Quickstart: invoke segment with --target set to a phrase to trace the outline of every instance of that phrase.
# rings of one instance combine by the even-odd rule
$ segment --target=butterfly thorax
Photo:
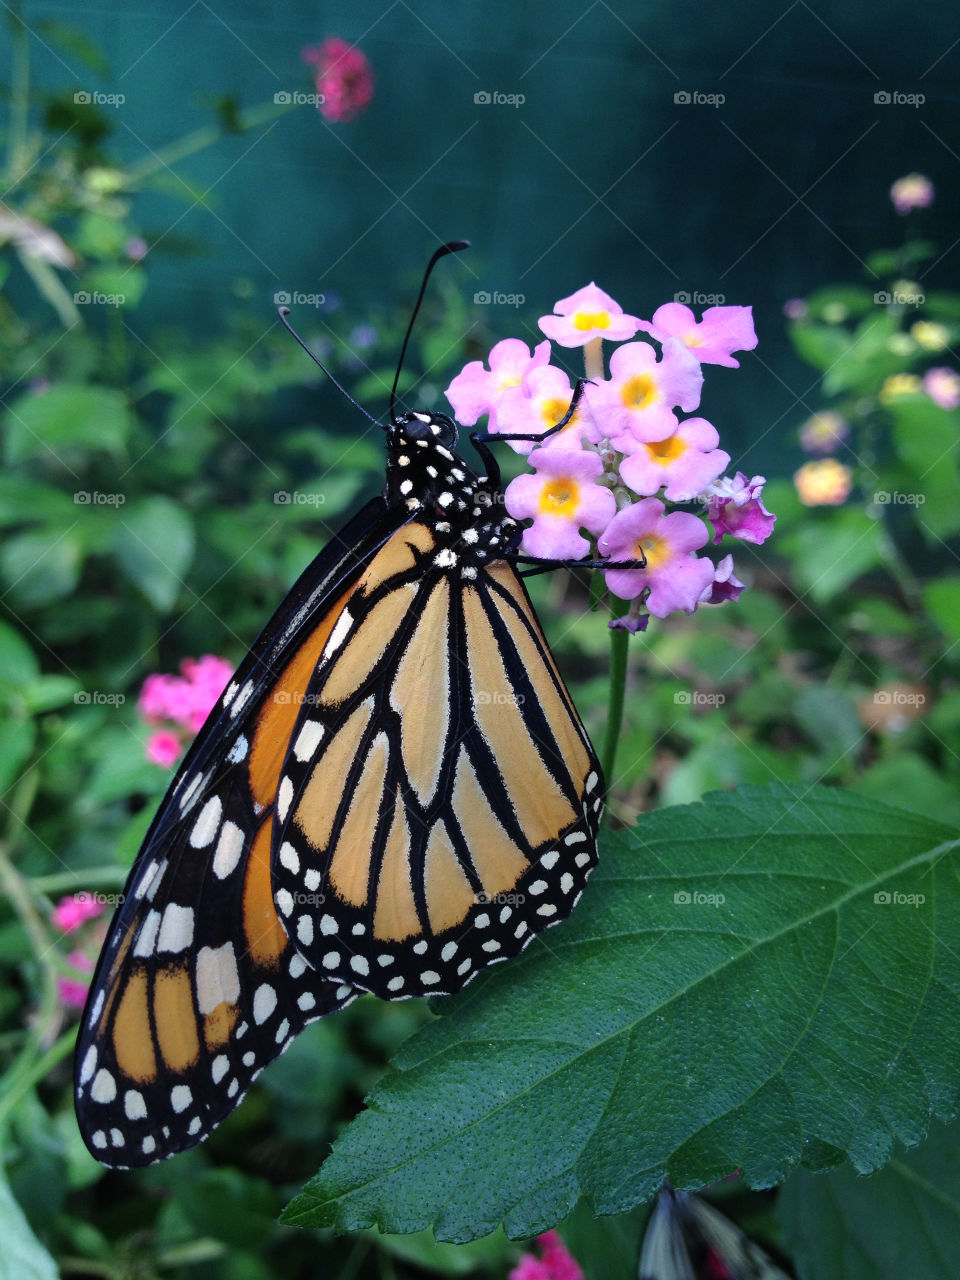
[[[460,568],[464,576],[472,579],[480,568],[517,550],[523,530],[505,511],[501,489],[473,471],[455,451],[457,432],[455,423],[444,414],[407,413],[391,426],[388,435],[388,462],[384,497],[389,506],[403,505],[431,528],[436,540],[435,564],[442,568]]]

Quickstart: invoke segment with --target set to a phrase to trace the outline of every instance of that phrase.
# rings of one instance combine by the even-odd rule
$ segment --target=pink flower
[[[923,377],[923,388],[932,401],[941,408],[947,410],[952,410],[960,406],[960,376],[953,370],[947,367],[936,367],[928,370]]]
[[[147,760],[164,768],[170,768],[175,764],[182,751],[182,744],[180,739],[173,730],[159,730],[149,736],[146,749]]]
[[[719,364],[730,367],[739,367],[739,362],[732,357],[731,352],[754,350],[758,341],[753,322],[751,306],[715,306],[706,308],[699,323],[690,307],[675,302],[662,305],[654,314],[652,322],[641,322],[639,328],[661,343],[671,337],[680,340],[701,363]]]
[[[81,892],[71,896],[63,897],[51,913],[51,920],[55,927],[65,933],[75,932],[85,923],[100,916],[106,908],[88,892]]]
[[[646,604],[650,613],[661,618],[680,610],[692,614],[714,579],[714,566],[710,560],[697,557],[694,553],[706,544],[709,534],[703,522],[695,516],[680,512],[664,515],[664,504],[652,496],[618,512],[598,541],[600,553],[605,557],[619,561],[646,558],[646,568],[605,570],[606,583],[612,593],[624,599],[633,599],[649,588]]]
[[[935,192],[932,182],[926,177],[918,173],[912,173],[895,181],[890,188],[890,198],[898,214],[905,215],[915,208],[926,208],[934,202]]]
[[[800,428],[799,439],[802,449],[809,453],[829,453],[849,435],[849,427],[845,419],[834,411],[829,410],[811,415]]]
[[[832,457],[806,463],[795,472],[794,479],[795,488],[802,503],[808,506],[831,505],[841,505],[849,495],[852,487],[852,470]]]
[[[797,320],[804,318],[808,313],[808,303],[803,299],[797,298],[793,298],[784,303],[783,308],[783,313],[788,319]]]
[[[567,1248],[557,1231],[550,1231],[537,1236],[536,1243],[541,1255],[539,1259],[534,1254],[525,1254],[517,1265],[509,1272],[509,1280],[584,1280],[584,1273]]]
[[[366,108],[373,98],[374,82],[369,62],[362,52],[339,37],[327,37],[320,46],[307,46],[301,52],[302,60],[313,68],[315,87],[320,98],[318,109],[326,119],[336,122],[349,121]]]
[[[138,236],[130,239],[126,244],[124,248],[124,254],[131,261],[135,262],[139,261],[146,256],[149,247],[146,241],[143,237]]]
[[[733,478],[725,477],[708,486],[706,493],[708,505],[707,516],[714,528],[714,543],[719,542],[724,534],[755,544],[762,544],[771,534],[777,517],[766,510],[761,497],[766,478],[757,475],[748,481],[744,473],[738,471]]]
[[[482,415],[489,414],[489,431],[495,431],[497,406],[506,389],[520,386],[525,374],[533,368],[548,365],[550,357],[550,344],[546,340],[537,345],[532,354],[527,344],[517,339],[503,339],[492,348],[488,357],[489,370],[485,368],[482,361],[469,362],[456,376],[447,389],[446,394],[458,422],[466,426],[474,426]]]
[[[527,369],[521,385],[507,388],[499,401],[496,416],[496,430],[501,433],[540,434],[556,426],[568,412],[573,396],[573,388],[566,373],[553,365],[540,365]],[[588,396],[591,389],[587,388],[573,416],[564,428],[543,442],[543,448],[576,448],[584,440],[599,441],[600,435],[592,413]],[[535,446],[532,441],[507,441],[519,453],[528,455]]]
[[[699,406],[703,377],[699,364],[677,340],[666,340],[659,361],[652,345],[643,341],[627,343],[617,348],[610,357],[610,378],[589,390],[589,401],[602,431],[621,452],[630,452],[640,443],[664,440],[675,432],[678,424],[674,409],[677,405],[689,412]]]
[[[719,436],[715,428],[703,418],[690,418],[679,424],[675,432],[666,439],[634,446],[634,451],[624,458],[620,465],[620,475],[626,485],[641,497],[655,494],[665,485],[664,495],[668,500],[680,502],[690,501],[721,474],[730,461],[729,454],[717,448]]]
[[[702,597],[701,603],[718,604],[728,601],[737,601],[745,585],[735,577],[732,555],[727,555],[718,562],[715,568],[714,580]]]
[[[82,1009],[85,1003],[90,983],[81,979],[58,977],[57,981],[58,995],[62,1004],[68,1008],[75,1009]],[[75,950],[68,954],[67,961],[74,968],[82,972],[92,973],[95,964],[83,951]]]
[[[640,324],[638,318],[624,314],[617,302],[592,282],[570,296],[555,303],[554,314],[539,319],[540,328],[548,337],[562,346],[570,348],[585,345],[597,337],[619,342],[633,336]]]
[[[612,491],[594,482],[603,472],[603,463],[598,454],[585,449],[536,449],[529,458],[537,474],[526,473],[512,480],[506,489],[505,500],[507,511],[516,519],[533,518],[534,524],[524,531],[521,546],[525,554],[547,559],[580,559],[589,551],[589,544],[579,531],[582,527],[599,534],[615,517],[616,501]]]

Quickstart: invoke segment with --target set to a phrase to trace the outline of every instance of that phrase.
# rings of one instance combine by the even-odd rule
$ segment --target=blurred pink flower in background
[[[325,118],[334,122],[345,122],[351,120],[368,106],[374,95],[374,82],[371,67],[363,52],[339,37],[332,36],[325,39],[321,45],[306,46],[301,52],[301,57],[312,69],[315,87],[321,99],[318,103],[318,109]]]
[[[852,473],[850,468],[832,458],[827,458],[822,460],[807,462],[794,475],[795,487],[801,502],[808,506],[831,505],[841,505],[849,495],[852,485]]]
[[[829,453],[849,435],[849,427],[845,419],[838,412],[827,410],[811,415],[802,425],[799,432],[799,441],[802,449],[809,453]]]
[[[82,979],[60,976],[57,980],[58,994],[61,1004],[71,1009],[82,1009],[85,1003],[90,982]],[[76,970],[93,975],[94,961],[82,950],[73,950],[66,957],[68,963]]]
[[[937,367],[929,369],[924,375],[922,382],[923,388],[927,395],[941,408],[947,410],[953,410],[960,406],[960,376],[953,370],[947,367]]]
[[[199,731],[234,673],[234,666],[225,659],[212,655],[205,655],[197,659],[187,658],[181,663],[179,676],[159,673],[149,675],[144,682],[138,702],[139,711],[151,726],[158,726],[164,721],[173,722],[157,729],[148,739],[147,756],[153,763],[169,768],[174,764],[183,746],[181,732],[191,738]]]
[[[89,892],[82,892],[61,898],[51,914],[51,922],[64,933],[73,933],[85,923],[102,915],[106,907]]]
[[[509,1280],[584,1280],[584,1273],[567,1248],[557,1231],[549,1231],[538,1236],[535,1242],[540,1254],[539,1258],[533,1254],[524,1254],[519,1263],[509,1272]]]
[[[890,188],[890,197],[898,214],[904,215],[916,208],[927,208],[934,202],[935,192],[932,182],[926,177],[918,173],[911,173],[895,181]]]

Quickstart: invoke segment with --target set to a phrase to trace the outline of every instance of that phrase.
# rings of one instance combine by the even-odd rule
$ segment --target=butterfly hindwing
[[[320,973],[390,999],[458,990],[482,968],[519,952],[537,932],[567,917],[596,861],[596,832],[604,796],[596,758],[557,671],[516,570],[503,558],[484,565],[474,577],[463,578],[464,556],[450,564],[426,523],[413,522],[400,529],[371,562],[343,609],[312,680],[281,775],[272,857],[277,906],[299,950]]]
[[[172,783],[132,869],[97,968],[79,1030],[76,1063],[76,1104],[82,1135],[95,1156],[105,1163],[127,1166],[147,1164],[198,1143],[237,1105],[251,1081],[309,1021],[342,1007],[357,991],[314,972],[291,944],[274,906],[269,863],[278,775],[307,680],[332,625],[331,607],[350,587],[377,546],[389,536],[400,517],[374,502],[314,561],[271,620],[197,738]]]

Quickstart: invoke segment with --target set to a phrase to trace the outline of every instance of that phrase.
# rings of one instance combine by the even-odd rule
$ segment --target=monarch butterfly
[[[391,397],[385,489],[348,522],[303,574],[257,640],[188,752],[145,838],[102,951],[79,1030],[75,1071],[76,1110],[85,1143],[102,1163],[124,1167],[148,1164],[198,1144],[237,1106],[251,1082],[305,1025],[368,991],[387,999],[456,992],[484,967],[520,952],[538,932],[570,914],[594,865],[604,789],[598,761],[552,658],[515,565],[522,529],[502,509],[498,467],[481,436],[472,436],[488,472],[479,476],[455,451],[457,425],[443,413],[395,412],[400,367],[431,271],[441,256],[468,247],[460,241],[444,245],[431,257],[405,337]]]
[[[788,1280],[787,1274],[772,1262],[768,1255],[716,1208],[701,1198],[678,1191],[668,1185],[660,1191],[646,1229],[639,1266],[638,1280]]]

